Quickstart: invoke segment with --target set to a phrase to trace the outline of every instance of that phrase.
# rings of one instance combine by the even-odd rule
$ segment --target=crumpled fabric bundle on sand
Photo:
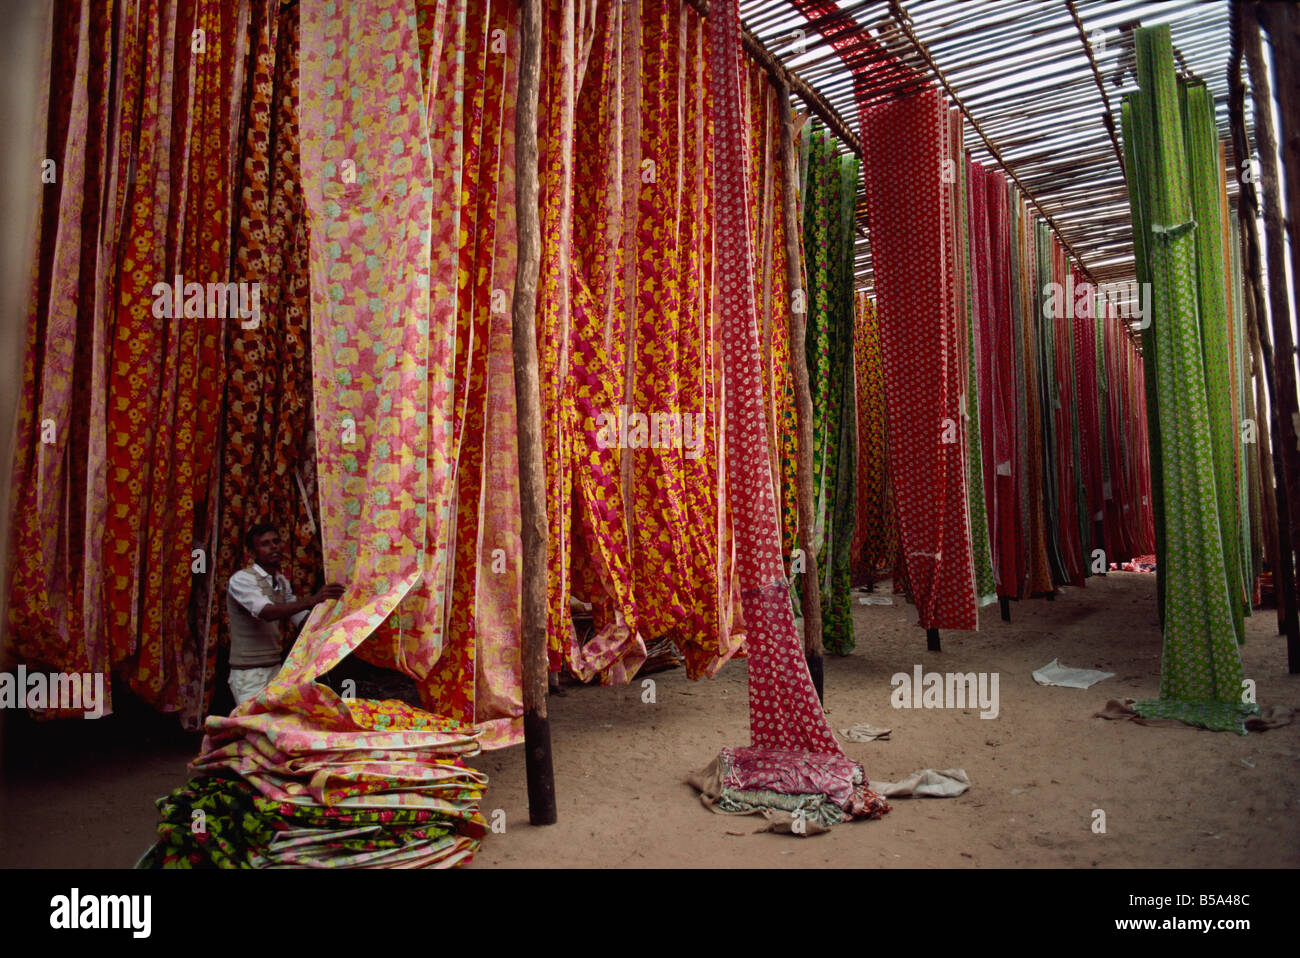
[[[838,753],[818,753],[756,747],[725,747],[706,768],[687,777],[687,782],[700,791],[702,804],[719,814],[762,814],[774,826],[764,830],[791,832],[796,817],[801,811],[806,834],[816,834],[836,824],[856,818],[877,819],[890,810],[890,804],[869,787],[860,764]]]
[[[279,716],[262,731],[213,728],[223,719],[209,719],[209,748],[190,766],[196,777],[157,802],[160,813],[159,840],[139,861],[139,868],[387,867],[406,868],[449,867],[470,861],[487,829],[478,807],[488,779],[461,760],[479,752],[478,733],[398,701],[346,700],[354,721],[368,729],[328,742],[317,729],[295,728],[294,717]]]
[[[898,783],[876,782],[875,789],[881,795],[889,798],[920,797],[944,798],[955,797],[965,793],[972,786],[969,777],[964,769],[949,769],[937,770],[930,767],[913,773]]]
[[[1131,698],[1120,699],[1115,698],[1108,700],[1102,711],[1094,712],[1094,717],[1112,720],[1130,720],[1136,724],[1157,727],[1177,727],[1188,728],[1199,727],[1216,728],[1212,725],[1197,723],[1191,715],[1186,721],[1174,718],[1144,716],[1135,709],[1136,701]],[[1242,721],[1242,734],[1252,731],[1260,731],[1284,726],[1293,722],[1294,710],[1280,706],[1267,706],[1258,709],[1258,714],[1246,715]]]

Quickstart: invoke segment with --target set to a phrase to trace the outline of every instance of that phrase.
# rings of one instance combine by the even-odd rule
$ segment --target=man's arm
[[[320,591],[303,599],[294,599],[281,603],[270,603],[254,614],[266,621],[275,621],[301,613],[328,599],[337,599],[342,596],[344,589],[342,585],[337,583],[332,583],[323,587]]]
[[[297,597],[293,591],[292,586],[284,576],[277,574],[279,582],[283,582],[283,593],[285,597],[285,603],[292,603],[297,601]],[[295,629],[299,628],[310,613],[305,610],[290,614],[289,618],[292,624]]]

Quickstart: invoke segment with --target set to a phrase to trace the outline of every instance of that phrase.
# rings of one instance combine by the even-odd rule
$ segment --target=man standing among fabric
[[[282,653],[282,636],[279,621],[288,617],[297,628],[316,604],[341,597],[345,589],[341,584],[331,583],[307,598],[297,599],[288,580],[278,571],[282,556],[281,537],[273,524],[263,523],[251,527],[245,537],[245,545],[256,560],[252,565],[233,574],[228,583],[227,600],[231,639],[229,686],[238,706],[268,686],[280,669]]]

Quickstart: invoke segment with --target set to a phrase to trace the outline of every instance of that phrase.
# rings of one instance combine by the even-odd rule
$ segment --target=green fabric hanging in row
[[[849,564],[855,514],[856,409],[853,376],[853,331],[854,229],[858,171],[857,157],[838,155],[838,147],[828,131],[817,129],[804,139],[806,163],[806,201],[804,207],[804,244],[808,281],[807,357],[813,412],[813,445],[814,547],[817,551],[823,614],[823,643],[828,652],[845,655],[854,648]]]
[[[1231,402],[1218,186],[1213,164],[1219,160],[1212,99],[1203,85],[1189,85],[1175,76],[1169,28],[1164,25],[1135,31],[1139,91],[1125,98],[1123,116],[1139,280],[1152,283],[1153,311],[1144,351],[1154,388],[1149,393],[1154,481],[1162,486],[1163,540],[1159,559],[1164,576],[1163,656],[1159,699],[1136,703],[1143,716],[1173,718],[1195,725],[1244,733],[1243,716],[1258,709],[1242,702],[1242,665],[1238,647],[1243,631]]]
[[[978,367],[979,351],[977,347],[970,224],[969,169],[962,150],[962,126],[956,121],[952,144],[954,165],[958,173],[957,207],[955,218],[958,228],[954,231],[958,266],[961,276],[959,295],[964,298],[964,325],[966,376],[964,412],[966,416],[968,499],[975,573],[977,603],[982,607],[998,600],[985,493]]]

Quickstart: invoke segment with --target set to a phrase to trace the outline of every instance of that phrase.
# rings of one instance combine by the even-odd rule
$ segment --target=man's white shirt
[[[228,587],[229,594],[253,616],[261,618],[260,612],[275,601],[270,591],[276,590],[284,597],[280,602],[291,602],[297,600],[286,577],[276,572],[274,576],[255,563],[248,569],[242,569],[231,575]],[[303,610],[290,617],[296,628],[309,614],[309,610]]]

